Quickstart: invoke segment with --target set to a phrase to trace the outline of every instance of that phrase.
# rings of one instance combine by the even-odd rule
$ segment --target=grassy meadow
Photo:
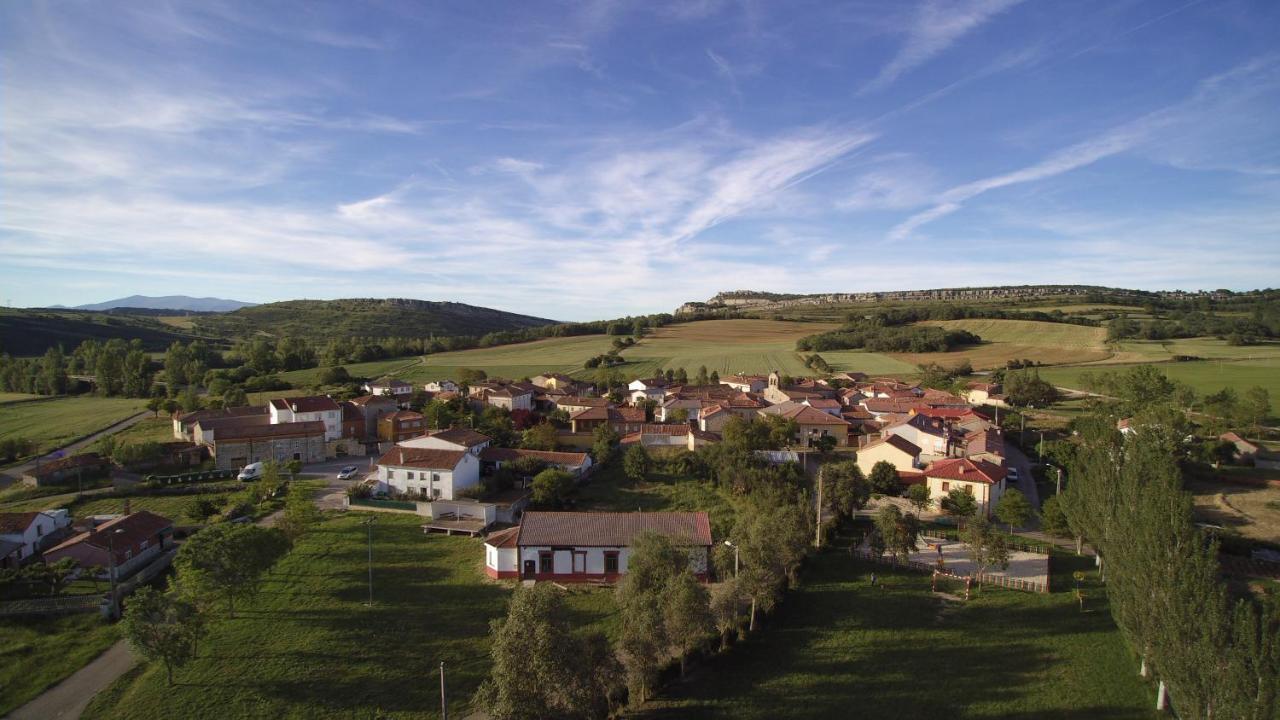
[[[36,697],[42,692],[78,670],[107,649],[120,637],[116,626],[105,623],[97,613],[50,617],[24,617],[0,619],[0,717],[5,715]]]
[[[1086,586],[1086,612],[1081,613],[1068,587],[1071,570],[1089,568],[1089,562],[1065,554],[1053,557],[1060,591],[1045,596],[986,588],[967,603],[944,603],[930,592],[930,576],[857,560],[840,550],[829,550],[808,564],[801,583],[759,633],[694,671],[686,682],[673,684],[637,716],[649,720],[771,719],[776,718],[824,720],[854,717],[874,719],[955,718],[1151,718],[1154,694],[1137,675],[1137,666],[1115,629],[1093,572]],[[870,586],[869,573],[875,572],[881,584]]]
[[[945,366],[968,360],[976,370],[1003,367],[1008,359],[1029,359],[1041,363],[1054,365],[1105,360],[1112,354],[1105,345],[1106,329],[1068,324],[1020,320],[986,319],[967,319],[950,321],[930,321],[923,324],[953,329],[962,329],[975,333],[983,339],[983,343],[944,353],[912,353],[894,354],[895,358],[913,364],[936,362]]]
[[[221,615],[211,623],[197,660],[175,673],[176,687],[166,688],[163,666],[151,663],[123,677],[94,700],[84,718],[353,718],[437,718],[439,709],[438,662],[446,661],[451,717],[465,717],[471,696],[488,671],[488,623],[504,613],[510,586],[490,581],[482,574],[483,548],[479,539],[423,535],[418,516],[379,514],[373,527],[374,607],[367,608],[366,532],[359,514],[332,515],[309,532],[268,576],[260,595],[230,618]],[[589,595],[571,604],[586,617],[600,610]]]
[[[1272,401],[1273,413],[1280,415],[1280,358],[1258,360],[1171,362],[1156,364],[1157,368],[1168,377],[1188,384],[1202,395],[1215,392],[1227,387],[1241,393],[1253,386],[1261,386],[1267,389]],[[1078,389],[1088,389],[1083,386],[1082,376],[1087,373],[1096,374],[1103,371],[1123,371],[1127,365],[1107,365],[1103,366],[1083,366],[1040,369],[1041,376],[1057,385]]]
[[[90,396],[62,397],[32,402],[0,404],[0,438],[23,437],[36,443],[43,452],[116,423],[145,409],[146,400],[134,398],[106,398]]]

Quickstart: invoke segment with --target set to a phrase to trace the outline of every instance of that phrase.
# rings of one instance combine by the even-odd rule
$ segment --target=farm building
[[[708,515],[704,512],[607,513],[603,512],[526,512],[520,526],[492,534],[485,541],[487,575],[496,578],[516,578],[567,582],[613,581],[627,572],[627,563],[631,547],[640,535],[650,532],[668,537],[677,545],[688,549],[691,569],[701,580],[707,578],[712,540]]]
[[[114,568],[117,577],[125,577],[140,569],[157,556],[172,546],[173,523],[166,518],[144,510],[115,518],[88,531],[79,534],[43,553],[45,561],[52,564],[65,557],[75,558],[83,567]]]

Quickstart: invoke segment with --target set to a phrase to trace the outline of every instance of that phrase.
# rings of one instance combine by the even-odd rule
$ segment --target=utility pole
[[[1056,473],[1056,478],[1055,495],[1059,495],[1061,491],[1062,468],[1054,465]]]
[[[728,540],[724,540],[724,545],[734,548],[734,578],[737,579],[739,570],[739,547]]]
[[[824,467],[821,464],[818,471],[818,485],[816,519],[815,547],[821,548],[822,540],[822,524]]]
[[[123,532],[123,530],[118,528],[108,534],[109,566],[110,589],[111,595],[111,619],[114,620],[120,616],[117,589],[117,569],[115,560],[114,543],[115,536]]]
[[[448,720],[448,714],[446,698],[445,671],[445,665],[444,661],[440,661],[440,683],[442,720]]]

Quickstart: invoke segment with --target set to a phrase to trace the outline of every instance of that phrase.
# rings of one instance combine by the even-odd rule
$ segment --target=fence
[[[1050,546],[1038,543],[1030,543],[1019,540],[1017,536],[1004,535],[1006,547],[1011,550],[1015,550],[1042,555],[1051,555]],[[938,527],[930,527],[925,530],[930,536],[939,536],[945,539],[958,542],[964,542],[957,529]]]
[[[348,502],[350,506],[361,506],[374,509],[393,510],[398,510],[417,513],[418,507],[417,502],[406,501],[348,498]]]
[[[145,476],[144,480],[148,483],[156,483],[164,485],[168,485],[219,479],[228,479],[236,477],[238,473],[234,470],[208,470],[164,476],[150,475]]]
[[[908,560],[899,561],[890,556],[877,555],[869,550],[858,549],[853,551],[855,556],[878,563],[898,567],[903,567],[932,574],[939,573],[957,579],[971,578],[974,582],[1028,592],[1043,593],[1049,592],[1047,586],[1042,583],[988,573],[981,573],[974,575],[962,575],[947,571],[940,571],[937,565]]]
[[[0,617],[9,616],[67,614],[99,611],[105,602],[106,594],[86,594],[80,595],[30,598],[0,603]]]

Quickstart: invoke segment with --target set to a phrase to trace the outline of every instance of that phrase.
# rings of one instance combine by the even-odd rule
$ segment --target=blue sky
[[[292,298],[401,297],[460,301],[562,319],[587,319],[663,310],[728,289],[827,292],[1028,283],[1083,283],[1157,289],[1273,287],[1280,268],[1280,3],[1225,0],[957,0],[950,2],[783,2],[423,3],[10,1],[0,5],[0,298],[16,306],[87,303],[125,295],[212,295],[261,302]]]

